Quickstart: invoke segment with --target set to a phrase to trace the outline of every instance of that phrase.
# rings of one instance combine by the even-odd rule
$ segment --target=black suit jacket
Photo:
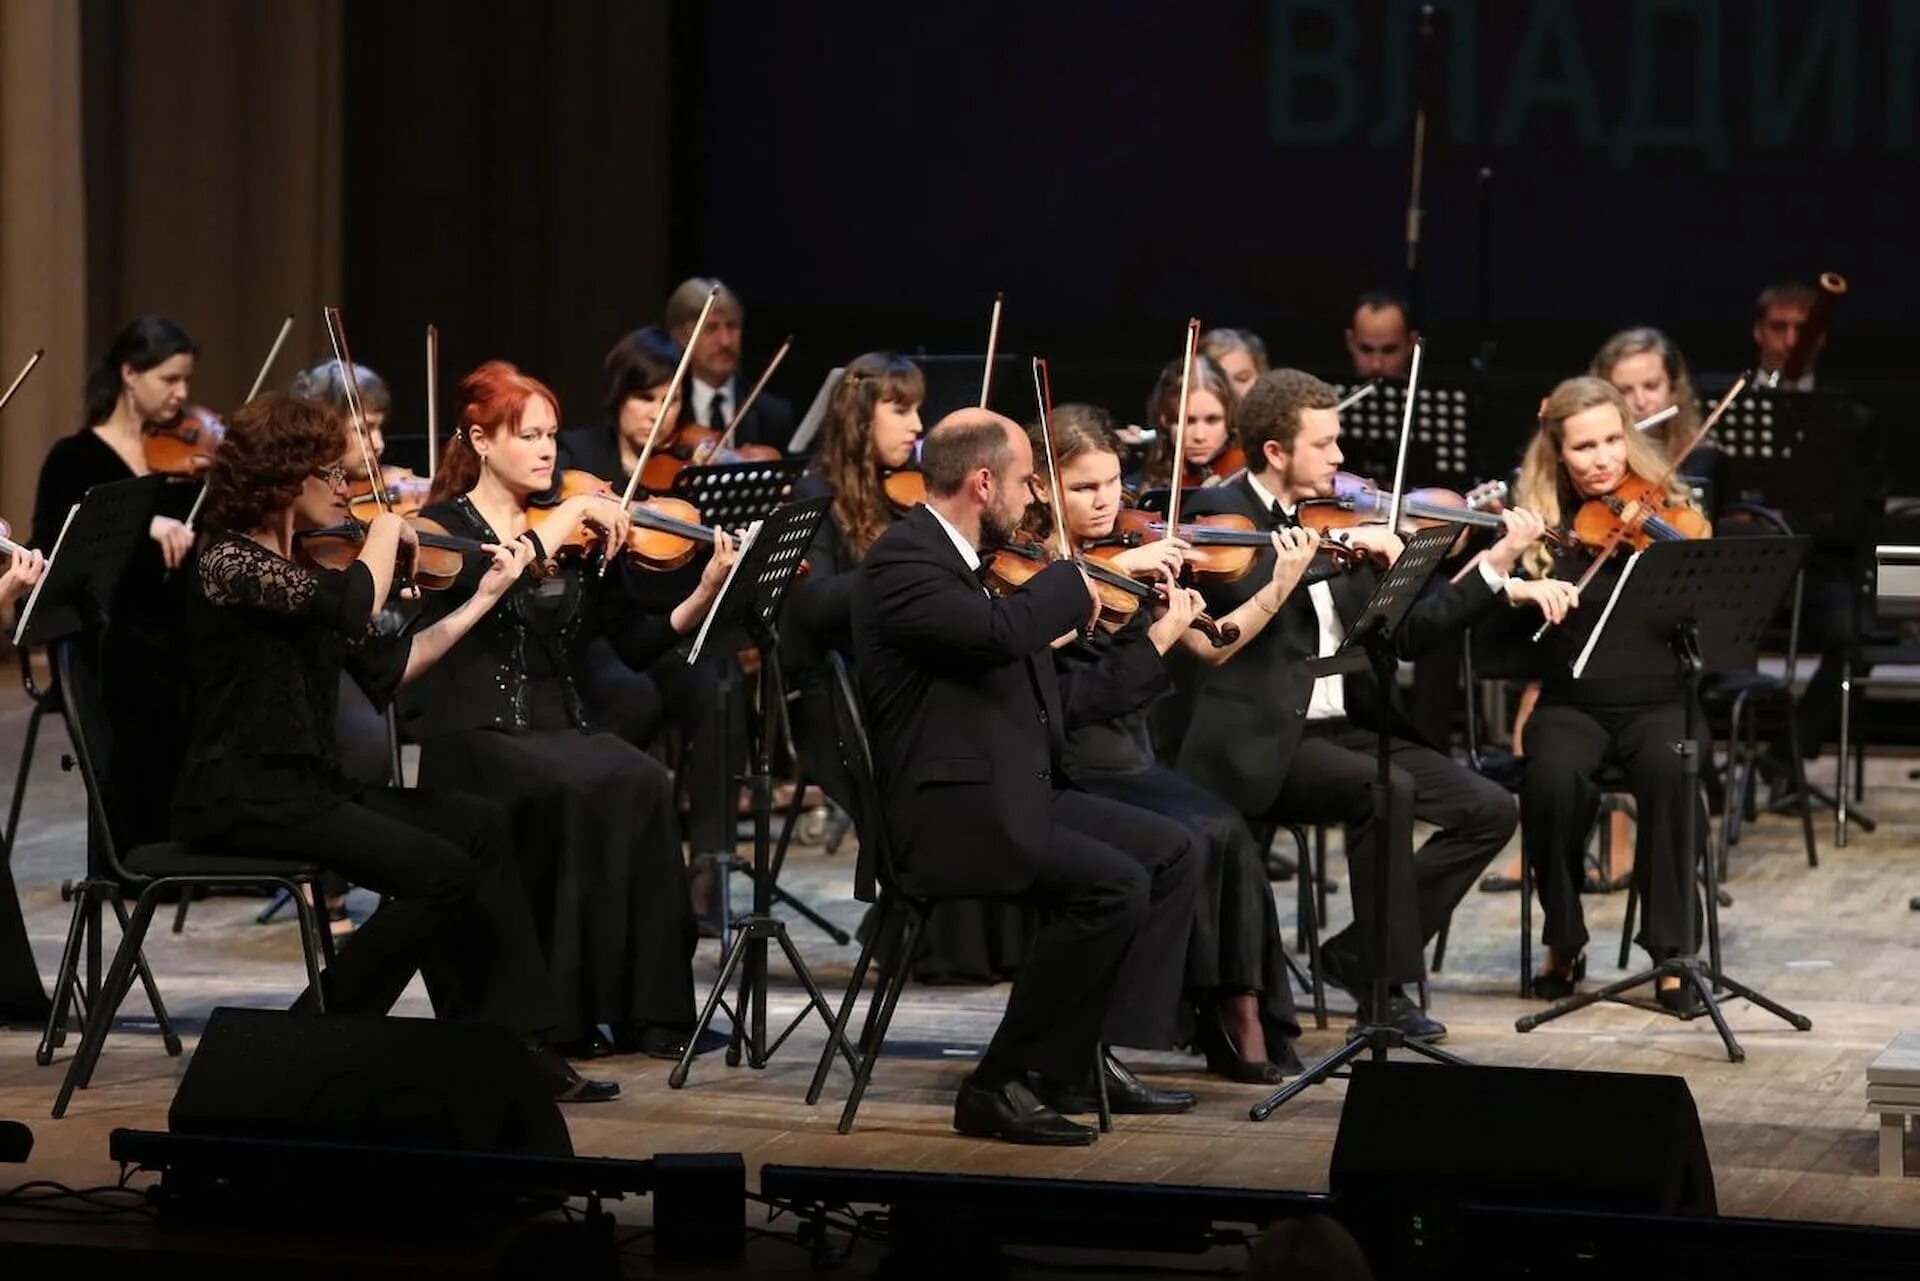
[[[1309,589],[1294,591],[1262,633],[1222,666],[1200,669],[1192,721],[1183,737],[1178,763],[1179,771],[1248,815],[1266,814],[1273,806],[1306,726],[1306,714],[1314,680],[1304,663],[1318,654],[1319,628]],[[1476,571],[1457,586],[1432,587],[1408,613],[1396,638],[1401,657],[1417,656],[1455,629],[1467,624],[1499,597]],[[1355,723],[1377,726],[1383,716],[1394,733],[1419,741],[1417,731],[1398,713],[1394,691],[1378,692],[1369,673],[1345,677],[1344,692],[1348,715]],[[1250,517],[1263,530],[1275,523],[1244,478],[1232,484],[1193,492],[1184,510],[1193,514],[1232,512]],[[1231,611],[1270,581],[1273,553],[1267,548],[1241,580],[1205,589],[1210,611],[1218,618]],[[1349,628],[1376,588],[1379,575],[1365,568],[1330,583],[1336,612]]]
[[[1029,886],[1048,849],[1053,791],[1064,784],[1059,765],[1064,738],[1063,702],[1048,644],[1084,624],[1092,604],[1078,572],[1070,564],[1051,565],[1021,590],[995,599],[987,594],[933,514],[922,506],[898,521],[868,550],[856,577],[851,609],[858,671],[885,823],[900,879],[911,892],[972,895],[1015,895]]]
[[[734,440],[736,444],[770,444],[785,454],[797,425],[791,402],[764,390],[750,408],[736,430]],[[695,422],[694,399],[690,389],[682,393],[680,420],[681,425]],[[733,383],[743,398],[751,385],[736,377]],[[737,408],[737,401],[729,400],[729,413]]]

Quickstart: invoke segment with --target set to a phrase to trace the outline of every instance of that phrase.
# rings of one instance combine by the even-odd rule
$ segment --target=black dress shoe
[[[532,1050],[543,1073],[551,1083],[555,1099],[560,1102],[597,1102],[610,1100],[621,1094],[618,1082],[595,1080],[581,1077],[561,1053],[552,1046],[540,1046]]]
[[[1102,1061],[1105,1073],[1109,1112],[1113,1114],[1176,1114],[1191,1110],[1198,1103],[1195,1094],[1184,1090],[1154,1088],[1139,1079],[1108,1050],[1103,1050]],[[1099,1111],[1098,1086],[1089,1073],[1077,1086],[1063,1086],[1045,1081],[1039,1082],[1036,1092],[1044,1102],[1058,1112],[1068,1114],[1091,1114]]]
[[[1196,1029],[1195,1044],[1204,1055],[1209,1073],[1237,1083],[1270,1085],[1279,1083],[1285,1076],[1281,1066],[1275,1062],[1246,1059],[1222,1023],[1217,1009],[1202,1013]],[[1286,1043],[1286,1052],[1291,1052],[1291,1041]],[[1296,1072],[1300,1069],[1295,1055]]]
[[[1447,1034],[1446,1027],[1420,1010],[1417,1004],[1397,989],[1389,989],[1384,1017],[1371,1017],[1371,999],[1365,996],[1357,998],[1357,1016],[1358,1022],[1395,1027],[1406,1039],[1432,1043],[1443,1040]]]
[[[657,1024],[648,1024],[637,1027],[616,1027],[614,1041],[615,1052],[627,1054],[638,1053],[657,1059],[678,1061],[684,1055],[691,1029],[680,1029]],[[730,1037],[709,1026],[699,1037],[695,1050],[695,1056],[707,1054],[729,1045]]]
[[[1277,850],[1269,849],[1265,856],[1266,871],[1270,881],[1283,882],[1292,880],[1298,873],[1297,861],[1293,856]]]
[[[1586,977],[1586,956],[1581,952],[1564,972],[1547,971],[1534,975],[1531,982],[1532,993],[1537,998],[1551,1002],[1562,1000],[1574,993],[1578,983]]]
[[[1089,1146],[1097,1140],[1098,1130],[1070,1121],[1042,1102],[1024,1082],[1010,1081],[992,1089],[975,1084],[970,1076],[961,1086],[955,1098],[953,1128],[962,1135],[995,1139],[1016,1144],[1039,1146]]]
[[[1513,892],[1521,889],[1521,878],[1495,872],[1484,875],[1479,882],[1479,889],[1483,892],[1496,893]]]

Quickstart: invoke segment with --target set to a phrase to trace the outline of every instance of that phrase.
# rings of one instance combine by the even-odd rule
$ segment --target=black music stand
[[[1455,526],[1443,525],[1413,533],[1334,655],[1309,660],[1307,670],[1316,677],[1372,670],[1385,706],[1398,666],[1394,635],[1459,533]],[[1370,791],[1378,844],[1374,891],[1374,932],[1366,944],[1371,947],[1370,1003],[1372,1019],[1384,1019],[1386,1006],[1389,898],[1386,847],[1391,838],[1391,717],[1382,714],[1378,728],[1376,777]],[[1295,1079],[1249,1110],[1250,1120],[1261,1121],[1306,1089],[1328,1079],[1353,1060],[1369,1053],[1374,1061],[1385,1061],[1393,1048],[1405,1049],[1440,1063],[1463,1065],[1462,1059],[1427,1043],[1408,1039],[1398,1028],[1384,1022],[1357,1022],[1343,1046],[1309,1066]]]
[[[669,493],[695,505],[707,526],[736,533],[767,517],[789,497],[795,484],[811,464],[807,457],[791,457],[778,460],[682,468],[674,478]],[[829,919],[778,884],[793,823],[790,816],[778,851],[771,864],[771,893],[776,900],[800,914],[844,947],[851,939]],[[733,700],[739,696],[738,684],[729,670],[716,685],[717,725],[723,733],[731,733]],[[730,833],[734,828],[735,794],[731,763],[735,758],[729,744],[719,755],[725,766],[721,773],[722,811]],[[724,880],[721,891],[720,941],[723,951],[731,946],[732,928],[730,898]],[[776,695],[784,699],[785,676],[769,652],[761,660],[776,663]],[[751,869],[745,861],[728,855],[722,874]]]
[[[1672,673],[1685,706],[1685,736],[1673,747],[1683,760],[1688,802],[1684,814],[1684,857],[1693,861],[1705,847],[1696,834],[1700,808],[1697,715],[1699,687],[1705,672],[1743,670],[1755,666],[1761,638],[1805,558],[1810,540],[1804,537],[1753,537],[1657,543],[1631,558],[1572,672],[1575,678],[1645,678]],[[1619,981],[1562,1000],[1545,1011],[1518,1019],[1515,1030],[1523,1033],[1599,1001],[1611,1000],[1689,1020],[1705,1013],[1710,1016],[1733,1063],[1746,1057],[1723,1017],[1715,993],[1720,989],[1749,1001],[1804,1032],[1811,1021],[1734,980],[1699,958],[1692,902],[1686,905],[1687,951]],[[1693,988],[1700,1004],[1690,1011],[1622,999],[1623,992],[1672,975]],[[1703,856],[1705,909],[1711,934],[1718,937],[1717,862],[1708,852]]]
[[[13,638],[19,649],[68,640],[110,624],[109,607],[130,556],[148,529],[163,478],[147,476],[90,487],[67,515],[42,576],[22,609]],[[111,902],[124,929],[127,921],[118,897],[119,881],[102,856],[94,808],[89,806],[86,876],[68,888],[75,909],[37,1059],[44,1066],[64,1036],[66,1014],[70,1008],[91,1009],[99,991],[103,965],[102,904]],[[136,959],[137,971],[165,1035],[173,1035],[143,955]],[[82,945],[85,949],[86,973],[83,983],[79,970]],[[12,889],[10,870],[0,866],[0,871]]]
[[[818,1012],[851,1064],[855,1059],[850,1045],[837,1030],[836,1015],[788,935],[785,922],[772,915],[771,822],[772,807],[771,746],[781,712],[773,676],[779,608],[821,522],[825,519],[832,500],[823,497],[781,506],[751,530],[749,540],[700,631],[688,661],[693,663],[707,644],[725,642],[730,634],[741,634],[760,651],[761,728],[755,747],[752,773],[747,776],[754,826],[754,900],[752,913],[740,923],[684,1052],[668,1078],[671,1088],[682,1088],[701,1038],[724,1001],[726,989],[737,969],[741,975],[740,995],[730,1012],[733,1027],[726,1061],[738,1066],[744,1049],[748,1065],[761,1069],[810,1012]],[[771,1045],[766,1036],[768,942],[777,942],[807,993],[808,1003]]]
[[[1452,486],[1463,491],[1473,485],[1473,461],[1469,448],[1469,426],[1477,404],[1476,393],[1463,387],[1431,386],[1423,379],[1415,406],[1408,455],[1408,473],[1433,478],[1433,483]],[[1394,474],[1397,448],[1404,419],[1406,388],[1404,382],[1380,382],[1372,394],[1341,411],[1342,447],[1350,460],[1350,471],[1389,479]],[[1334,384],[1335,393],[1344,400],[1373,379]]]

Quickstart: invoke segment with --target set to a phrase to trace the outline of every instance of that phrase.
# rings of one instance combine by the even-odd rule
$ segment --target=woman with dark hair
[[[493,798],[507,809],[560,1007],[560,1040],[574,1052],[643,1052],[663,1059],[680,1057],[695,1020],[691,961],[696,938],[670,772],[620,736],[596,732],[581,693],[584,654],[591,639],[604,636],[623,662],[640,669],[663,657],[701,622],[734,560],[734,547],[723,533],[691,594],[664,614],[646,609],[632,594],[630,580],[642,572],[617,565],[603,574],[601,559],[556,556],[569,536],[591,524],[605,531],[601,543],[623,548],[630,517],[616,497],[589,496],[561,501],[535,528],[536,498],[552,489],[558,428],[558,400],[547,387],[504,361],[486,362],[461,381],[457,431],[447,444],[426,515],[458,535],[493,542],[524,537],[535,542],[546,575],[523,581],[438,665],[423,691],[421,781]],[[473,567],[451,590],[428,594],[424,619],[454,611],[478,585]]]
[[[718,937],[719,896],[725,891],[725,873],[718,864],[733,854],[737,806],[725,802],[733,793],[722,778],[728,738],[719,723],[717,687],[733,657],[717,650],[697,666],[686,663],[683,646],[677,646],[641,671],[625,664],[604,636],[589,641],[583,660],[583,698],[598,725],[644,750],[669,726],[679,731],[686,751],[682,776],[688,840],[696,855],[691,892],[704,931]],[[561,431],[558,467],[582,469],[623,490],[657,422],[655,453],[661,452],[679,426],[678,402],[661,408],[681,355],[681,347],[656,325],[624,335],[603,358],[603,422]],[[646,575],[629,582],[648,606],[667,610],[690,590],[700,570],[691,568],[671,573]],[[736,723],[731,742],[744,745],[744,728]]]
[[[108,769],[113,777],[129,839],[137,843],[165,839],[174,769],[184,740],[183,673],[179,662],[180,576],[172,573],[190,553],[194,536],[184,521],[197,492],[192,484],[164,484],[148,524],[149,537],[134,548],[109,605],[100,654],[101,693],[115,748]],[[86,422],[79,431],[56,442],[44,460],[37,485],[30,545],[52,551],[70,511],[92,487],[148,475],[144,442],[147,428],[175,421],[186,406],[198,348],[182,328],[158,316],[142,316],[121,329],[88,375]]]
[[[1209,1071],[1235,1081],[1272,1084],[1300,1066],[1291,1044],[1300,1034],[1263,850],[1239,812],[1159,762],[1149,733],[1146,702],[1123,708],[1110,691],[1153,691],[1156,698],[1171,686],[1166,659],[1176,648],[1211,666],[1228,661],[1270,622],[1302,576],[1318,542],[1308,530],[1290,529],[1272,535],[1276,553],[1268,583],[1226,618],[1240,633],[1232,645],[1214,648],[1187,625],[1199,603],[1197,593],[1175,588],[1190,599],[1183,609],[1144,609],[1115,634],[1098,629],[1053,650],[1070,724],[1062,762],[1077,787],[1178,820],[1199,835],[1208,854],[1184,971],[1174,991],[1138,994],[1159,1003],[1169,1043],[1191,1044],[1205,1055]],[[1089,405],[1061,405],[1051,420],[1069,545],[1076,550],[1112,534],[1121,506],[1121,447],[1107,414]],[[1161,539],[1122,552],[1113,567],[1135,576],[1154,574],[1171,580],[1185,562],[1184,542]],[[1032,433],[1042,501],[1034,507],[1034,536],[1050,540],[1054,526],[1044,444],[1036,428]],[[1076,707],[1101,707],[1103,714],[1086,720],[1073,715]]]
[[[414,790],[364,787],[341,773],[331,731],[340,670],[350,670],[377,704],[433,664],[508,591],[534,557],[528,541],[489,546],[474,566],[475,591],[431,626],[395,640],[369,630],[415,540],[410,525],[384,512],[366,527],[358,555],[340,571],[317,568],[302,557],[301,532],[339,524],[346,516],[345,430],[331,408],[272,392],[237,411],[208,476],[205,543],[193,564],[187,607],[195,713],[173,807],[177,836],[240,856],[287,858],[316,863],[389,897],[321,978],[329,1012],[385,1014],[419,969],[440,1016],[500,1023],[536,1050],[561,1100],[610,1099],[618,1086],[584,1081],[542,1041],[555,1013],[501,814],[483,802]],[[311,1008],[316,995],[309,991],[294,1008]]]

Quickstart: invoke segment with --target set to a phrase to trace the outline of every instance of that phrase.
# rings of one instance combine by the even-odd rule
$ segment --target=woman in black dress
[[[110,767],[119,784],[128,837],[137,843],[165,839],[175,770],[184,741],[186,680],[179,641],[184,575],[172,573],[190,553],[194,536],[183,520],[199,491],[196,483],[162,483],[147,538],[134,549],[110,604],[99,659],[101,696],[115,746]],[[186,407],[198,347],[182,329],[161,317],[144,315],[119,332],[88,376],[86,426],[56,442],[43,462],[36,489],[31,545],[51,553],[72,507],[94,486],[149,475],[143,440],[148,427],[174,422]]]
[[[1700,910],[1693,879],[1710,825],[1703,810],[1696,817],[1693,850],[1685,846],[1686,806],[1700,801],[1689,796],[1681,758],[1672,748],[1685,734],[1686,710],[1670,679],[1573,679],[1569,673],[1617,580],[1626,556],[1617,554],[1579,594],[1571,587],[1591,562],[1591,551],[1573,546],[1550,557],[1539,548],[1522,563],[1537,579],[1509,584],[1509,600],[1534,599],[1558,625],[1538,644],[1530,643],[1541,613],[1530,609],[1504,614],[1492,638],[1541,678],[1541,695],[1524,728],[1525,769],[1521,794],[1521,838],[1542,906],[1546,967],[1533,981],[1535,994],[1550,1001],[1570,994],[1585,973],[1586,930],[1580,898],[1584,849],[1600,797],[1592,778],[1604,762],[1623,767],[1637,807],[1635,875],[1643,878],[1643,916],[1638,941],[1656,962],[1679,952],[1689,941],[1687,912]],[[1584,500],[1609,493],[1630,476],[1657,482],[1672,475],[1665,457],[1633,426],[1633,411],[1614,385],[1593,376],[1559,383],[1542,407],[1538,431],[1523,460],[1514,500],[1556,527],[1568,523]],[[1687,1010],[1695,994],[1677,979],[1663,979],[1656,994],[1662,1004]],[[1669,497],[1689,507],[1692,499],[1669,479]]]
[[[1301,577],[1318,542],[1309,530],[1291,529],[1273,535],[1277,551],[1269,583],[1226,619],[1241,632],[1235,644],[1217,649],[1189,627],[1199,594],[1180,588],[1164,607],[1142,610],[1120,631],[1073,638],[1054,649],[1068,721],[1065,766],[1076,787],[1181,821],[1204,838],[1207,859],[1183,976],[1166,991],[1139,995],[1161,1004],[1168,1043],[1191,1044],[1205,1053],[1209,1070],[1230,1080],[1269,1084],[1300,1068],[1292,1043],[1300,1035],[1264,853],[1240,813],[1158,761],[1148,729],[1148,705],[1171,687],[1165,657],[1179,647],[1206,664],[1223,663],[1264,629]],[[1076,550],[1113,533],[1123,488],[1120,443],[1105,412],[1086,405],[1062,405],[1051,420],[1070,545]],[[1188,546],[1178,538],[1147,543],[1121,553],[1114,567],[1136,577],[1177,575]],[[1032,433],[1044,504],[1035,509],[1037,531],[1049,535],[1052,527],[1044,445],[1037,430]]]
[[[431,792],[365,787],[342,774],[332,731],[340,670],[349,669],[377,704],[430,666],[508,590],[534,556],[527,542],[493,547],[477,561],[475,592],[431,626],[397,639],[379,636],[369,625],[394,586],[396,567],[414,541],[410,525],[386,513],[367,526],[358,556],[339,571],[302,564],[299,531],[335,525],[346,518],[345,432],[331,408],[272,392],[240,409],[209,473],[205,543],[192,563],[187,614],[194,714],[173,808],[176,836],[238,855],[308,860],[389,897],[321,978],[330,1012],[386,1013],[419,969],[440,1016],[499,1023],[535,1049],[561,1100],[610,1099],[618,1086],[582,1080],[543,1040],[554,1022],[555,999],[537,950],[503,816],[491,805]],[[311,1008],[311,991],[294,1008]]]
[[[549,968],[561,999],[561,1040],[576,1052],[635,1051],[677,1059],[695,1022],[691,961],[696,939],[670,773],[661,763],[616,735],[595,732],[581,697],[582,658],[592,638],[603,635],[626,664],[639,669],[665,655],[701,622],[734,559],[732,544],[722,533],[694,591],[666,614],[649,612],[633,599],[623,564],[602,575],[600,560],[555,557],[568,536],[591,524],[606,532],[601,542],[624,547],[629,516],[615,497],[578,497],[546,509],[536,531],[529,526],[535,498],[553,487],[558,401],[547,387],[506,362],[482,364],[461,382],[458,429],[445,447],[427,516],[459,535],[491,542],[526,537],[537,542],[547,575],[523,580],[437,667],[423,691],[421,781],[494,798],[508,809]],[[480,578],[473,567],[451,591],[429,594],[424,619],[459,607]]]

